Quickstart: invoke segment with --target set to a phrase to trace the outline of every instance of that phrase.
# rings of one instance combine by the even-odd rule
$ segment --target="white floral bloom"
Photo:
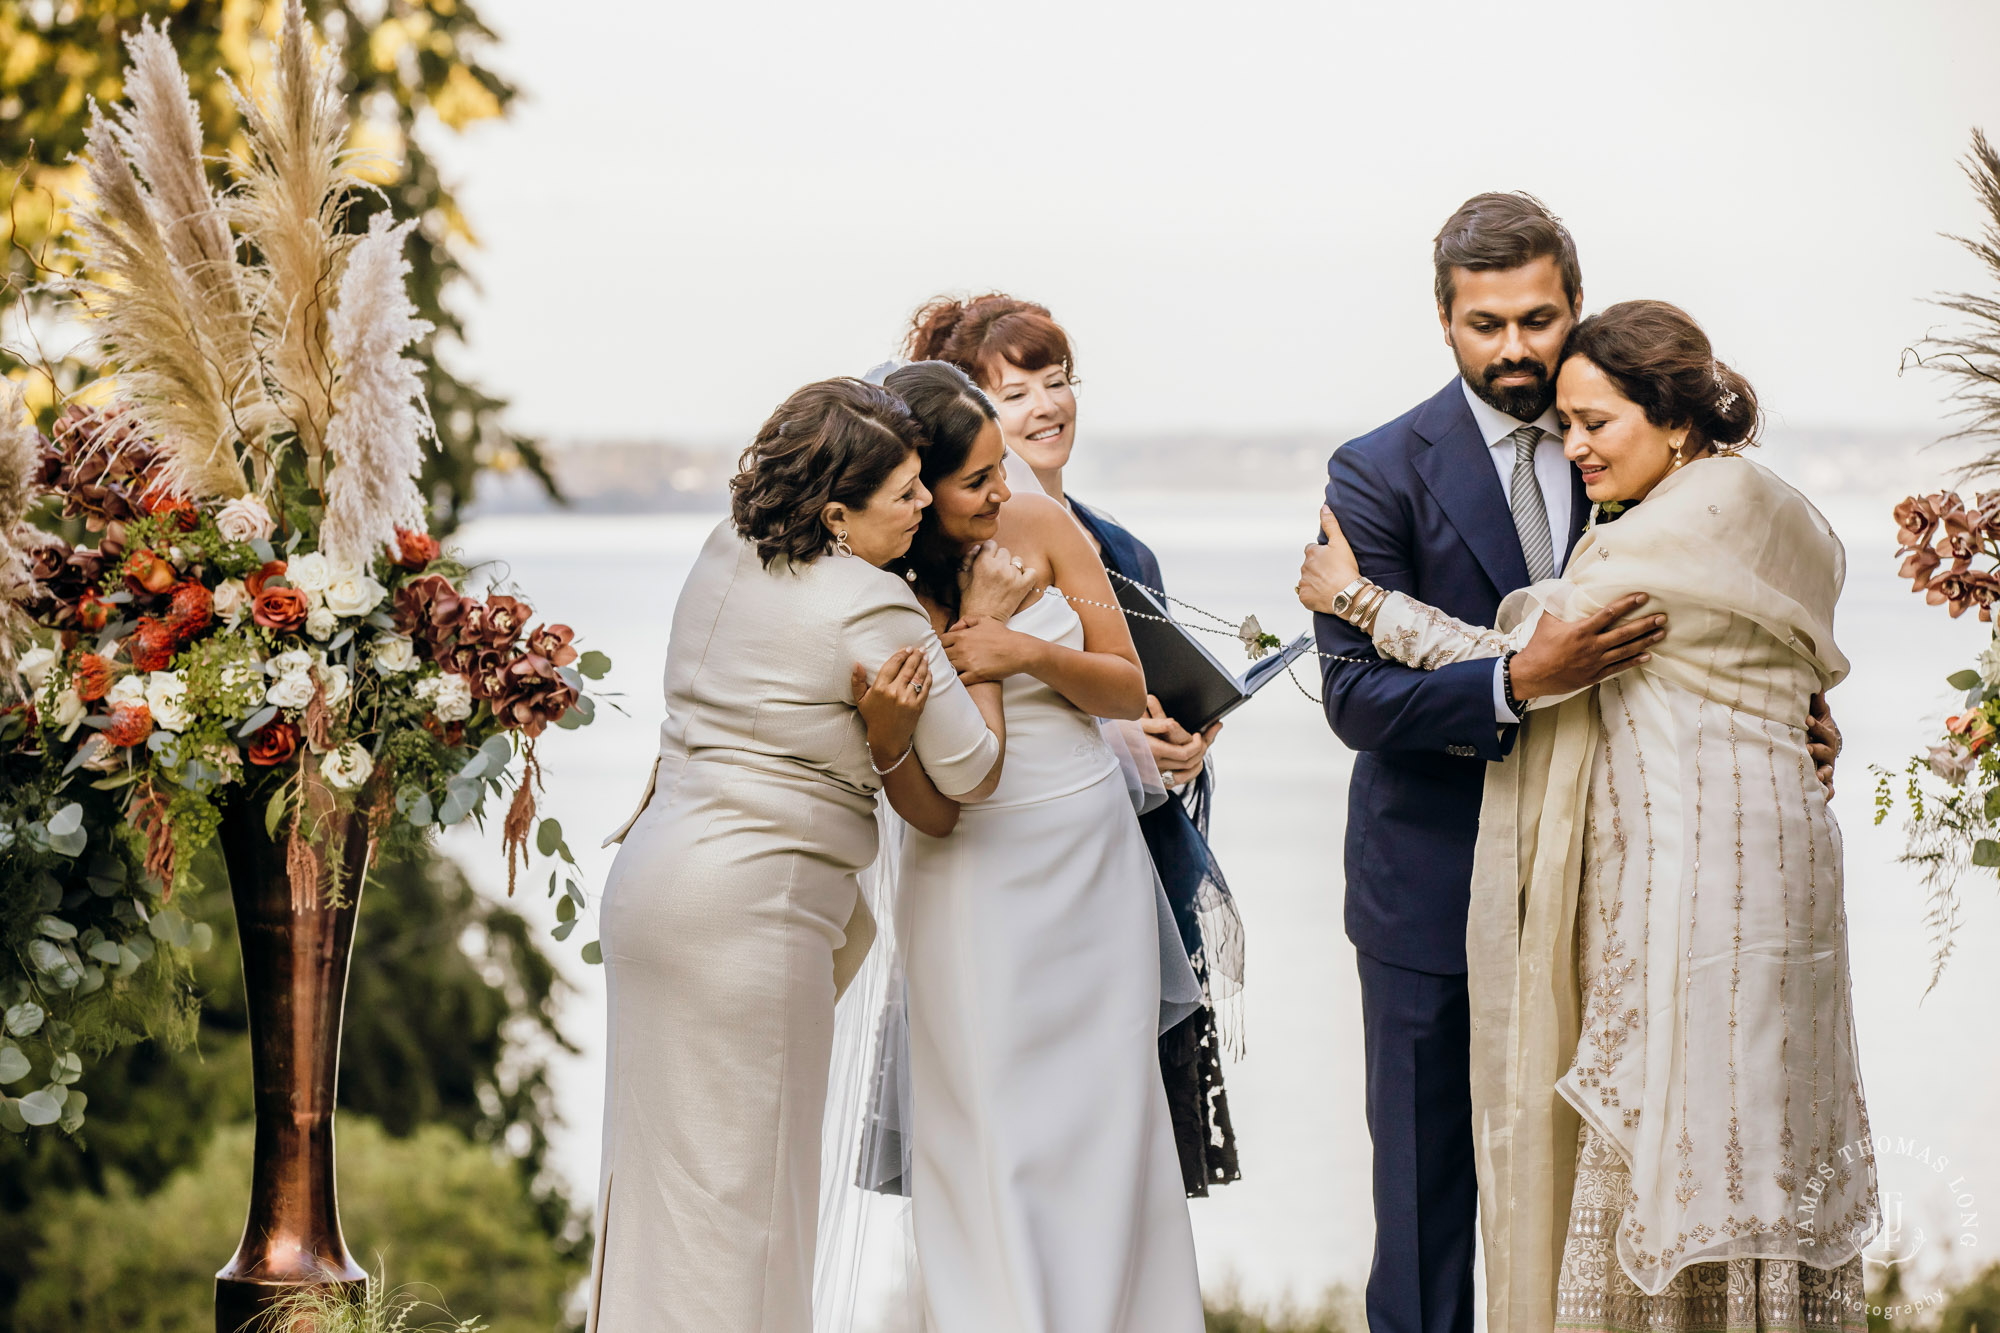
[[[284,576],[289,584],[305,593],[324,592],[331,580],[331,568],[325,556],[316,552],[289,557]]]
[[[22,654],[17,665],[21,675],[32,689],[39,691],[51,673],[58,659],[58,655],[48,647],[37,646]]]
[[[213,592],[214,613],[224,620],[230,628],[235,628],[250,609],[252,602],[243,580],[229,579],[218,585]]]
[[[321,684],[327,705],[337,705],[347,698],[351,690],[351,682],[348,670],[345,666],[321,664],[314,669]]]
[[[306,633],[316,640],[323,642],[331,638],[338,624],[338,617],[323,604],[310,609],[305,624]]]
[[[268,674],[279,677],[302,673],[310,669],[315,663],[315,657],[309,652],[302,649],[294,649],[274,655],[265,663],[265,669]]]
[[[405,673],[416,670],[419,665],[412,640],[406,636],[395,634],[384,634],[375,641],[372,658],[375,671],[384,676]]]
[[[314,693],[314,680],[308,671],[294,671],[279,675],[267,689],[265,696],[267,702],[283,708],[304,708]]]
[[[380,604],[386,595],[386,588],[371,577],[362,574],[355,577],[338,579],[330,583],[324,592],[327,607],[340,616],[359,616],[367,614]]]
[[[1947,740],[1931,747],[1928,756],[1929,766],[1935,775],[1954,785],[1962,784],[1976,761],[1975,755],[1954,741]]]
[[[1991,688],[2000,688],[2000,634],[1997,634],[1977,659],[1977,667],[1985,685]]]
[[[433,708],[440,721],[449,722],[464,720],[471,716],[473,701],[469,680],[461,674],[447,673],[438,678],[432,698]]]
[[[150,673],[145,684],[145,700],[156,726],[163,730],[177,732],[184,730],[193,719],[186,702],[187,685],[184,677],[177,671],[157,671]]]
[[[247,496],[232,500],[221,508],[216,515],[217,528],[227,540],[245,542],[261,538],[267,539],[275,532],[275,523],[265,504],[257,497]]]
[[[367,570],[362,563],[350,558],[332,555],[328,555],[329,585],[345,581],[357,580],[367,575]]]
[[[66,740],[87,712],[87,706],[81,699],[73,686],[62,690],[56,697],[51,711],[50,720],[56,725],[64,729],[63,736]]]
[[[372,758],[364,747],[357,742],[349,742],[326,754],[321,763],[321,772],[331,786],[338,790],[353,790],[367,781],[373,770]]]
[[[108,711],[121,703],[146,702],[146,678],[137,674],[130,674],[121,678],[111,686],[103,700]]]
[[[85,769],[105,773],[116,772],[124,767],[124,752],[118,747],[107,744],[101,736],[93,735],[85,743],[86,757],[82,759],[80,766]]]
[[[223,773],[225,782],[236,775],[242,767],[242,756],[237,746],[231,743],[223,743],[206,746],[202,753],[202,758]]]

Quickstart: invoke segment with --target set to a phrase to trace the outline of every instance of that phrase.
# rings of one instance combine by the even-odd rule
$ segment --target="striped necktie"
[[[1509,435],[1516,451],[1510,490],[1510,506],[1531,582],[1552,578],[1555,571],[1554,553],[1545,500],[1535,472],[1535,452],[1544,432],[1536,425],[1523,425]]]

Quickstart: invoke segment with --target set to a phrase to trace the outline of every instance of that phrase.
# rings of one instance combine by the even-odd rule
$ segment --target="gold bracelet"
[[[1364,633],[1372,635],[1375,622],[1381,607],[1386,600],[1389,590],[1379,585],[1372,585],[1360,597],[1361,604],[1356,610],[1351,622]]]

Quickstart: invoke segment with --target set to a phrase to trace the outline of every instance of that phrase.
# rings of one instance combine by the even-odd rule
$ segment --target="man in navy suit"
[[[1573,626],[1551,619],[1503,673],[1501,660],[1468,661],[1427,673],[1377,658],[1367,635],[1327,613],[1314,616],[1321,650],[1362,662],[1323,659],[1324,707],[1335,734],[1354,751],[1345,852],[1347,934],[1359,952],[1377,1241],[1365,1301],[1372,1333],[1470,1333],[1477,1196],[1471,1120],[1465,939],[1470,881],[1485,768],[1511,749],[1520,701],[1582,687],[1647,646],[1611,624],[1640,598]],[[1367,577],[1474,624],[1491,625],[1506,594],[1559,572],[1589,513],[1582,482],[1565,458],[1554,406],[1554,370],[1583,296],[1575,248],[1569,233],[1539,202],[1524,194],[1484,194],[1467,201],[1446,223],[1433,244],[1438,316],[1461,373],[1428,401],[1335,452],[1326,495]]]

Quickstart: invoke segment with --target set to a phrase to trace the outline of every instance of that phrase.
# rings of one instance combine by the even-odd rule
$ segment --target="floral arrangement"
[[[1930,898],[1928,919],[1934,942],[1933,986],[1951,952],[1959,917],[1958,880],[1968,867],[2000,869],[2000,748],[1991,744],[2000,732],[2000,630],[1972,664],[1950,675],[1947,684],[1965,692],[1962,710],[1946,718],[1936,741],[1904,766],[1903,795],[1910,811],[1907,861],[1922,867]],[[2000,492],[1977,493],[1970,508],[1955,491],[1904,498],[1893,510],[1898,529],[1899,572],[1932,606],[1943,606],[1954,619],[1973,609],[1981,622],[1991,622],[2000,594]],[[1882,823],[1897,804],[1893,774],[1877,768],[1876,823]]]
[[[378,211],[361,230],[336,65],[288,0],[269,87],[257,98],[238,92],[248,144],[228,192],[214,193],[205,175],[197,115],[166,32],[147,24],[129,38],[128,107],[92,114],[85,165],[92,198],[79,205],[79,275],[59,288],[94,329],[112,373],[89,404],[62,404],[45,438],[30,419],[18,387],[0,380],[0,1128],[83,1123],[83,1057],[142,1036],[184,1037],[194,1020],[184,954],[207,940],[172,904],[200,884],[195,865],[232,807],[245,802],[285,853],[295,903],[348,901],[341,840],[365,835],[368,851],[486,814],[488,800],[503,798],[510,892],[533,831],[541,852],[575,864],[552,820],[535,830],[536,742],[548,726],[583,726],[595,713],[585,685],[610,665],[514,596],[471,594],[466,569],[429,535],[417,477],[430,422],[410,344],[428,331],[408,301],[403,250],[412,227]],[[564,936],[583,897],[572,878],[561,905]]]

